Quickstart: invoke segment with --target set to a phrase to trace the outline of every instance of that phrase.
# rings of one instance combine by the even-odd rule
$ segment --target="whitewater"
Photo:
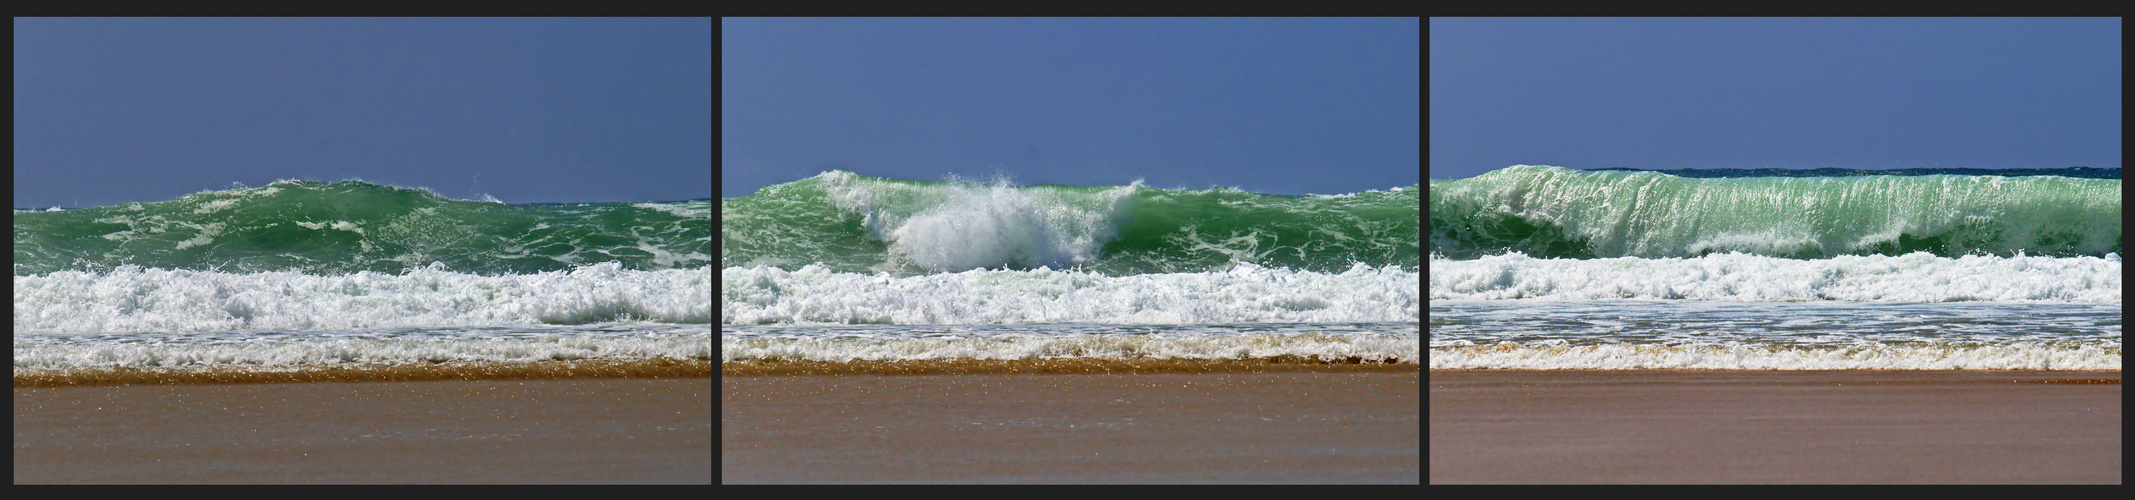
[[[1587,171],[1520,164],[1468,179],[1431,181],[1429,316],[1432,368],[1621,369],[1646,368],[1751,369],[2119,369],[2121,365],[2121,186],[2118,169],[2026,169],[2007,172],[1974,169],[1773,171],[1769,170]]]
[[[705,360],[711,357],[710,201],[706,200],[517,205],[445,198],[427,190],[349,181],[284,180],[260,187],[201,192],[165,201],[15,212],[14,343],[16,377],[117,370],[284,371],[357,366],[406,366],[583,361]]]
[[[1421,277],[1420,185],[1335,195],[1269,195],[1230,188],[1166,189],[1135,183],[1118,186],[1017,185],[1004,179],[986,182],[902,180],[831,171],[722,201],[722,349],[724,362],[1069,358],[1246,359],[1283,355],[1415,363],[1420,359]]]

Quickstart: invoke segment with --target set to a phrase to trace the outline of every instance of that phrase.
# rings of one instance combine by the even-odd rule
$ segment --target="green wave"
[[[1463,259],[1514,252],[1544,258],[1679,257],[1732,252],[1787,258],[1826,258],[1842,255],[1900,255],[1919,251],[1952,258],[1970,254],[2060,256],[2101,256],[2121,250],[2121,182],[2117,179],[2072,178],[2056,176],[2015,177],[1972,175],[1687,178],[1655,172],[1578,171],[1555,167],[1519,165],[1467,179],[1430,181],[1430,250],[1434,256]]]
[[[721,200],[722,267],[774,266],[790,270],[816,263],[834,271],[907,275],[982,269],[1080,269],[1114,276],[1216,270],[1239,263],[1322,272],[1342,272],[1358,264],[1418,269],[1421,251],[1419,186],[1332,196],[1259,194],[1226,188],[1182,190],[1129,186],[1012,185],[887,179],[834,170],[805,180],[767,187],[750,196]]]
[[[452,271],[487,275],[536,273],[610,262],[633,271],[710,265],[709,201],[515,205],[447,199],[428,191],[359,182],[280,181],[264,187],[196,193],[173,200],[65,210],[15,212],[15,276],[70,270],[97,271],[123,266],[240,272],[295,271],[316,274],[341,274],[365,271],[392,273],[435,265]]]

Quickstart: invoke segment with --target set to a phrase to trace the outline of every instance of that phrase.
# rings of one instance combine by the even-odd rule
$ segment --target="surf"
[[[1869,255],[1800,260],[1730,252],[1685,258],[1542,259],[1516,253],[1466,260],[1432,259],[1430,263],[1430,300],[1712,300],[1742,302],[2018,302],[2120,304],[2122,264],[2117,254],[2101,257],[2065,257],[1968,255],[1951,259],[1920,252],[1897,256]]]
[[[14,277],[16,333],[196,332],[265,329],[292,331],[479,326],[571,325],[624,322],[635,323],[710,324],[710,269],[629,270],[614,261],[563,271],[493,276],[454,272],[439,264],[395,274],[364,271],[346,275],[320,276],[291,271],[247,273],[160,269],[125,266],[109,271],[62,271],[43,275]]]
[[[350,181],[333,182],[284,180],[263,187],[201,192],[170,200],[62,210],[15,213],[15,276],[42,275],[60,271],[106,272],[121,267],[232,272],[292,271],[322,276],[369,272],[395,274],[436,265],[459,272],[481,275],[524,274],[557,271],[610,262],[632,270],[700,268],[710,265],[710,201],[510,205],[450,199],[426,190]]]
[[[1218,271],[1243,263],[1264,267],[1340,273],[1357,264],[1419,269],[1421,250],[1418,185],[1338,195],[1272,195],[1227,188],[1161,189],[1135,183],[1119,186],[1017,185],[1008,182],[922,181],[874,177],[832,170],[807,179],[767,187],[749,196],[721,199],[722,268],[771,267],[791,271],[813,264],[837,272],[908,276],[976,270],[1082,270],[1111,276]]]
[[[1099,324],[1000,325],[964,325],[949,327],[906,327],[847,326],[834,328],[835,335],[820,335],[822,328],[779,326],[723,328],[721,334],[721,363],[876,362],[1071,359],[1150,360],[1264,360],[1280,358],[1349,363],[1418,364],[1421,358],[1418,325],[1411,320],[1400,325],[1381,323],[1324,323],[1228,324],[1119,327]]]
[[[721,320],[728,325],[798,324],[803,325],[873,324],[904,325],[1050,323],[1169,324],[1256,322],[1412,322],[1421,316],[1419,273],[1390,266],[1374,268],[1361,264],[1341,273],[1320,273],[1243,264],[1224,272],[1109,276],[1087,271],[1017,270],[983,270],[902,277],[837,272],[814,264],[793,272],[771,267],[723,269]]]
[[[1552,166],[1517,165],[1465,180],[1430,180],[1430,252],[1443,258],[1466,259],[1517,252],[1535,258],[1688,257],[1730,252],[1794,259],[1819,259],[1847,255],[1902,255],[1921,251],[1944,258],[1969,255],[2104,256],[2121,252],[2121,184],[2118,179],[2075,178],[2052,175],[1859,175],[1835,177],[1685,177],[1650,171],[1578,171]]]

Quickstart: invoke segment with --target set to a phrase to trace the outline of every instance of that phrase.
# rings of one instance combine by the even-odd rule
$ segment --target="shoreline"
[[[15,388],[98,386],[252,384],[279,383],[458,381],[703,378],[712,377],[710,361],[663,358],[620,361],[563,361],[508,363],[446,363],[442,364],[314,367],[289,370],[266,370],[243,368],[177,369],[97,368],[92,369],[17,371],[12,381]]]
[[[1742,483],[2117,483],[2121,481],[2121,371],[2112,370],[1433,370],[1430,374],[1431,482],[1435,484]]]
[[[1326,360],[1293,356],[1275,357],[1242,359],[1134,358],[1055,358],[1000,360],[975,359],[882,361],[758,361],[721,363],[721,376],[866,375],[968,375],[991,374],[1101,374],[1331,372],[1416,373],[1422,365],[1391,360],[1377,360],[1354,357]]]
[[[748,376],[721,379],[721,482],[725,484],[780,483],[1420,483],[1420,372],[1409,364],[1407,372],[1245,371],[1182,373],[1076,373],[884,374]]]

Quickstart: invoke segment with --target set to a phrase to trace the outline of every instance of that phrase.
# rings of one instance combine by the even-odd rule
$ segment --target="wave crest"
[[[811,264],[842,272],[882,272],[909,275],[988,269],[1079,269],[1113,275],[1217,271],[1239,264],[1339,273],[1356,263],[1416,269],[1420,262],[1419,195],[1416,189],[1404,188],[1331,196],[1272,195],[1229,189],[1158,189],[1135,183],[1123,186],[1011,185],[1003,180],[990,183],[916,181],[870,177],[834,170],[805,180],[768,187],[748,197],[722,199],[722,260],[724,267],[775,267],[792,271]]]
[[[1970,254],[2072,256],[2101,256],[2121,249],[2121,182],[2116,179],[2080,179],[2052,176],[2015,177],[1934,175],[1795,178],[1686,178],[1654,172],[1585,172],[1547,166],[1517,165],[1468,179],[1431,182],[1431,252],[1458,260],[1514,252],[1548,258],[1682,257],[1731,252],[1790,258],[1827,258],[1843,255],[1929,253],[1950,258]]]

